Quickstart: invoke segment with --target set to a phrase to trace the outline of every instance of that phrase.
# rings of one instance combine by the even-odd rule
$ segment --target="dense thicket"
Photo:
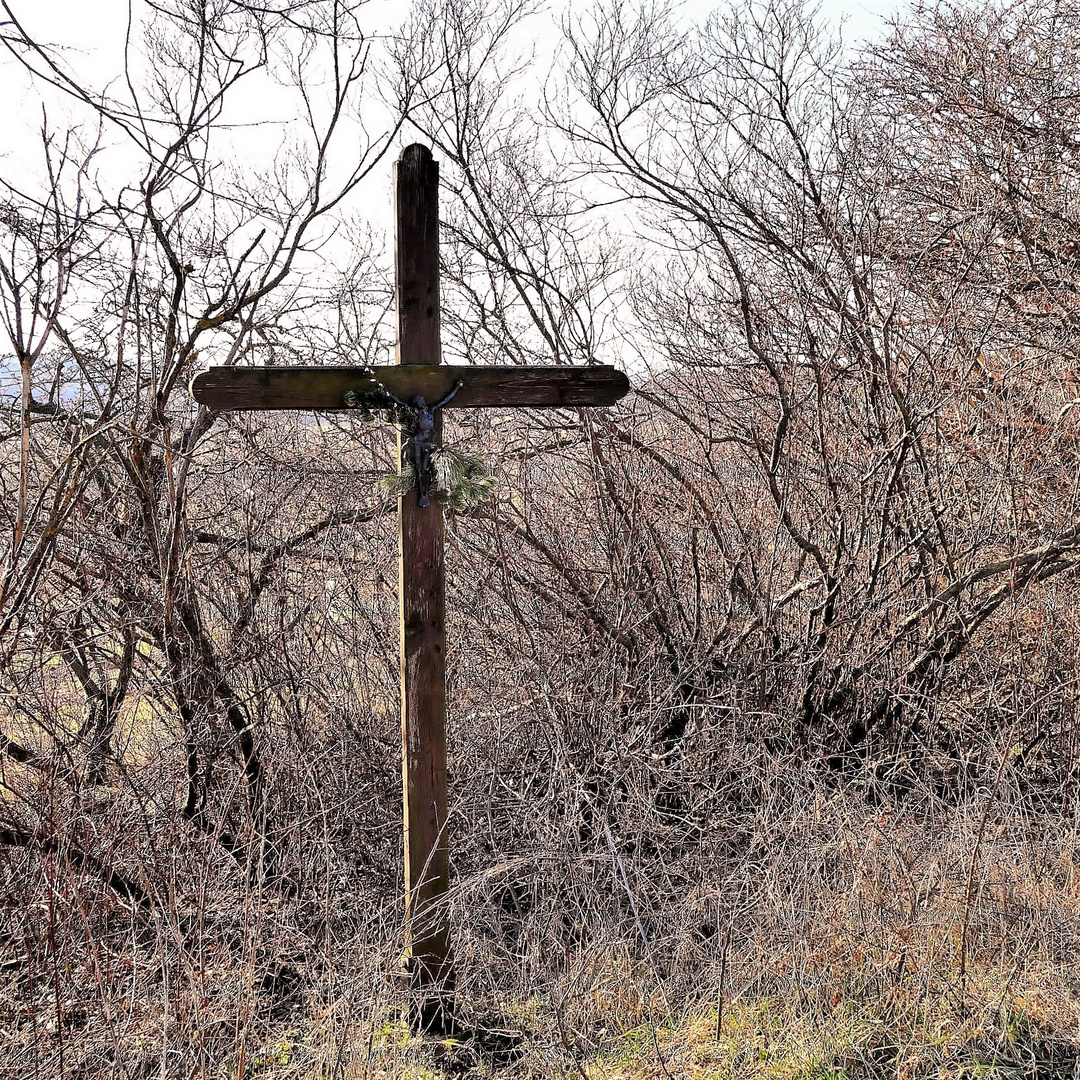
[[[809,854],[838,836],[834,797],[864,816],[956,814],[1007,786],[1017,819],[1068,828],[1077,799],[1078,407],[1076,303],[1080,254],[1080,10],[1072,1],[920,8],[876,47],[842,51],[798,5],[737,7],[690,28],[659,7],[608,6],[569,20],[549,74],[523,48],[541,17],[516,4],[419,3],[401,34],[379,42],[363,8],[325,0],[278,5],[184,2],[147,6],[142,50],[124,81],[87,88],[5,8],[9,55],[82,117],[69,131],[43,126],[36,185],[9,175],[0,204],[0,296],[11,385],[0,421],[0,745],[1,1015],[28,1074],[53,1075],[62,1054],[94,1075],[210,1069],[293,1013],[376,1016],[400,938],[395,517],[377,482],[391,459],[392,433],[350,418],[216,416],[192,406],[185,382],[204,363],[361,363],[387,356],[388,261],[360,211],[379,202],[401,137],[429,141],[443,167],[445,351],[474,363],[619,363],[634,374],[631,398],[607,413],[476,417],[449,425],[449,437],[485,454],[500,478],[495,496],[449,521],[451,769],[459,950],[466,993],[522,993],[579,977],[592,944],[617,941],[668,999],[692,993],[743,916],[778,934],[775,867],[794,859],[802,892],[845,891]],[[270,79],[299,116],[265,168],[233,128],[247,83],[265,93]],[[971,918],[965,917],[959,959],[964,978]]]

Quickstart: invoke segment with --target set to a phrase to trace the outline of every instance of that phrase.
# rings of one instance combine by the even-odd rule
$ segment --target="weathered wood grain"
[[[447,894],[449,889],[449,852],[446,737],[444,521],[442,507],[435,501],[421,508],[415,490],[399,498],[399,577],[403,811],[407,942],[410,982],[418,994],[419,1022],[423,1028],[445,1028],[452,1008],[453,974]],[[436,365],[440,362],[438,212],[438,166],[427,148],[416,143],[403,151],[395,167],[397,348],[399,366],[386,369],[387,382],[422,359]],[[434,376],[421,374],[424,389],[397,394],[405,399],[431,391],[427,384]],[[403,467],[405,434],[399,432],[399,459]],[[439,445],[441,420],[437,416],[433,444]]]
[[[610,366],[566,367],[477,366],[404,363],[371,368],[380,384],[405,401],[422,395],[428,403],[441,399],[460,380],[464,386],[446,408],[489,407],[565,407],[613,405],[630,389],[626,374]],[[377,385],[365,367],[280,367],[258,368],[214,367],[194,377],[190,390],[196,400],[217,411],[244,409],[334,410],[343,408],[347,391],[372,391]]]

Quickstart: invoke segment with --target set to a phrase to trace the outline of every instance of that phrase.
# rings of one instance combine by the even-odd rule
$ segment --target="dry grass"
[[[5,769],[7,789],[71,825],[67,839],[146,885],[148,901],[140,911],[116,895],[68,849],[5,849],[0,910],[0,1077],[345,1080],[458,1074],[515,1077],[875,1080],[1068,1079],[1080,1076],[1080,826],[1021,773],[1010,750],[988,755],[963,796],[913,787],[895,805],[856,779],[840,782],[790,758],[777,760],[733,729],[702,727],[693,755],[645,760],[617,747],[586,777],[561,750],[530,774],[524,765],[535,726],[507,735],[501,759],[459,722],[454,762],[456,876],[451,901],[463,1025],[512,1035],[446,1042],[410,1036],[396,971],[402,935],[392,783],[381,804],[350,775],[352,805],[334,801],[324,776],[304,780],[325,804],[325,836],[309,838],[302,893],[259,884],[167,810],[181,801],[181,786],[160,755],[131,752],[123,783],[78,799],[47,770]],[[361,839],[331,829],[349,822],[373,823]],[[134,745],[154,721],[137,713],[130,728]],[[682,799],[678,815],[659,795]]]
[[[522,1040],[513,1054],[487,1038],[444,1041],[412,1037],[403,1018],[404,1002],[390,979],[391,956],[342,942],[333,978],[309,985],[288,1016],[270,1020],[250,978],[233,1007],[249,1013],[242,1062],[237,1052],[235,1022],[200,1076],[278,1078],[421,1078],[450,1073],[485,1076],[650,1080],[673,1077],[707,1080],[1005,1080],[1063,1080],[1080,1076],[1080,886],[1078,837],[1072,824],[1028,817],[987,796],[962,806],[867,814],[863,801],[834,794],[808,797],[801,814],[762,824],[764,845],[716,881],[703,874],[698,890],[677,898],[645,951],[640,935],[626,934],[610,919],[608,929],[548,960],[548,979],[509,991],[486,928],[483,897],[498,873],[460,880],[454,897],[464,1022],[516,1032]],[[700,913],[709,906],[724,920],[703,937]],[[562,900],[580,903],[582,888],[571,887]],[[501,868],[522,876],[522,865]],[[613,899],[594,897],[601,908]]]

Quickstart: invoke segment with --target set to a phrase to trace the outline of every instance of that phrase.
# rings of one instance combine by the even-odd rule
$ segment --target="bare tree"
[[[369,241],[337,253],[334,230],[350,228],[347,207],[394,140],[398,124],[389,112],[383,131],[357,123],[374,56],[360,6],[331,1],[296,5],[170,4],[150,9],[125,77],[105,92],[80,84],[58,54],[25,32],[16,11],[7,6],[4,45],[38,81],[82,108],[97,141],[84,147],[77,130],[59,136],[44,127],[42,193],[6,189],[1,303],[18,379],[18,398],[7,414],[2,500],[8,525],[0,614],[9,707],[5,710],[3,843],[12,849],[6,872],[32,898],[35,866],[44,874],[92,874],[113,898],[91,917],[87,895],[75,900],[54,935],[78,970],[93,959],[93,930],[119,908],[138,924],[168,910],[181,954],[204,948],[187,915],[209,888],[293,890],[313,870],[303,833],[327,828],[327,807],[311,816],[315,784],[296,789],[320,724],[308,714],[294,730],[259,711],[269,693],[287,691],[258,665],[260,640],[285,662],[311,601],[298,583],[302,567],[348,564],[353,544],[338,535],[377,522],[385,509],[377,493],[341,481],[342,467],[310,470],[311,455],[354,455],[370,476],[367,431],[286,426],[256,441],[246,421],[223,420],[189,402],[185,385],[200,364],[325,360],[345,348],[352,362],[381,348],[387,288],[380,249]],[[288,95],[300,114],[277,156],[259,172],[234,157],[229,119],[237,114],[241,87],[260,80]],[[140,172],[115,178],[101,144],[116,137]],[[51,946],[28,956],[20,992],[31,993]],[[56,1025],[71,1026],[56,991]],[[236,471],[245,457],[262,476]]]
[[[738,908],[776,927],[775,898],[837,887],[819,867],[797,887],[783,876],[827,790],[856,808],[957,803],[1008,774],[1027,803],[1068,809],[1077,783],[1072,571],[1078,556],[1074,473],[1074,19],[1054,4],[916,13],[877,48],[846,55],[799,5],[750,4],[690,27],[662,6],[574,8],[559,55],[538,59],[537,11],[526,3],[422,3],[382,55],[356,6],[324,0],[300,4],[154,4],[124,81],[88,88],[8,10],[3,41],[37,81],[84,113],[86,135],[41,128],[41,186],[6,184],[0,216],[0,296],[10,356],[0,455],[3,524],[0,881],[17,902],[0,908],[0,970],[26,1055],[82,1055],[81,1062],[179,1060],[185,1070],[243,1069],[259,1038],[291,1009],[378,1026],[399,893],[394,534],[377,475],[391,466],[389,432],[340,415],[295,422],[214,416],[191,405],[184,385],[200,364],[363,362],[385,353],[390,288],[380,240],[357,206],[403,124],[430,141],[442,165],[445,349],[472,363],[622,363],[636,378],[630,401],[600,418],[561,412],[447,422],[448,437],[485,454],[500,478],[493,498],[450,516],[451,775],[462,988],[479,996],[575,983],[614,954],[658,997],[696,990]],[[298,117],[271,163],[247,161],[245,84],[283,90]],[[118,136],[139,170],[114,178],[108,144]],[[719,880],[730,910],[707,910]]]
[[[1074,566],[1077,536],[1059,496],[1035,509],[1032,490],[1012,457],[1001,469],[1015,495],[1022,486],[1030,524],[1003,517],[972,491],[973,450],[963,413],[973,389],[998,398],[1002,370],[1018,378],[1016,346],[1031,348],[1032,309],[1063,302],[1070,276],[1031,265],[1021,282],[998,268],[1061,246],[1032,232],[1069,229],[1047,200],[1065,197],[1067,176],[1051,176],[1050,134],[1025,142],[1006,132],[999,137],[1015,164],[984,156],[1000,129],[1002,105],[985,102],[987,80],[968,80],[920,30],[903,31],[851,75],[800,10],[770,5],[715,17],[693,37],[682,38],[662,13],[606,10],[591,25],[572,29],[576,84],[591,113],[562,119],[564,133],[644,209],[646,225],[674,251],[664,280],[648,270],[636,292],[644,323],[669,363],[706,369],[708,423],[736,475],[762,492],[750,534],[769,539],[768,551],[750,537],[743,558],[752,570],[748,619],[760,625],[761,660],[785,682],[798,670],[803,737],[820,730],[825,751],[867,747],[869,730],[922,729],[952,665],[1007,599]],[[1048,12],[988,17],[983,26],[1041,72],[1055,70],[1058,33]],[[1016,409],[1034,411],[1024,426],[1047,433],[1048,408],[1034,403],[1030,382],[1022,400],[984,430],[1015,455]],[[940,104],[962,81],[984,100],[979,109],[958,103],[956,139]],[[1041,358],[1063,354],[1062,321],[1046,311]],[[981,19],[942,10],[939,42],[958,48],[958,27]],[[1027,84],[1006,60],[994,61],[1001,88]],[[964,46],[973,55],[996,58],[1002,51],[984,38]],[[1058,125],[1066,114],[1048,99],[1040,104]],[[945,213],[952,192],[964,193],[964,208]],[[1015,18],[1028,29],[1020,38],[1002,29]],[[1054,94],[1045,79],[1031,83],[1033,94]],[[979,177],[1014,177],[994,187]],[[1032,287],[1047,296],[1029,305]]]

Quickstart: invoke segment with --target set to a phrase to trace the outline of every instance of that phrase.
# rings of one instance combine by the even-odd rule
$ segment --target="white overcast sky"
[[[12,9],[32,31],[39,32],[56,42],[99,53],[118,46],[117,30],[121,31],[127,17],[128,5],[126,0],[11,0]],[[831,20],[847,19],[848,31],[856,37],[874,36],[881,24],[881,17],[891,14],[899,5],[893,0],[822,0],[821,11]],[[409,5],[401,0],[373,0],[365,6],[371,15],[372,29],[380,22],[395,23],[407,10]],[[683,0],[679,7],[690,18],[702,18],[720,5],[713,0]],[[553,7],[572,10],[575,6],[584,9],[591,4],[555,1]]]
[[[9,0],[10,6],[29,33],[38,39],[62,48],[74,68],[81,73],[104,82],[122,71],[124,33],[129,11],[128,0]],[[884,24],[883,20],[900,7],[899,0],[820,0],[821,13],[835,25],[844,24],[844,39],[849,42],[878,36]],[[368,31],[376,33],[400,25],[410,5],[403,0],[370,0],[364,7]],[[0,90],[7,100],[25,103],[25,81],[9,58],[0,56]],[[674,0],[677,8],[688,20],[703,20],[712,10],[724,5],[716,0]],[[549,8],[557,12],[585,11],[594,5],[573,0],[551,0]],[[559,17],[534,20],[533,27],[549,27],[553,40],[559,31]],[[131,0],[137,15],[143,0]]]
[[[128,0],[8,0],[9,5],[30,36],[61,51],[72,72],[97,90],[108,90],[110,81],[117,96],[124,97],[122,80],[125,30],[128,19]],[[0,51],[0,96],[9,104],[0,133],[0,178],[19,189],[35,191],[43,181],[40,131],[43,120],[43,100],[33,90],[25,70]],[[245,169],[256,167],[260,158],[271,160],[292,126],[298,109],[294,101],[274,99],[282,92],[271,77],[261,73],[236,89],[247,98],[231,98],[230,126],[225,148],[233,163]],[[900,0],[821,0],[821,14],[834,25],[844,22],[844,41],[849,44],[882,35],[886,19],[898,9]],[[103,153],[94,158],[95,178],[105,192],[139,182],[144,166],[125,137],[115,130],[102,132]],[[349,203],[389,243],[391,222],[390,164],[383,158]],[[584,14],[595,6],[591,0],[550,0],[548,13],[532,20],[530,31],[538,36],[526,43],[542,55],[557,48],[561,14]],[[55,134],[74,124],[81,125],[82,137],[94,142],[94,123],[87,110],[52,92],[47,103],[48,127]],[[367,33],[389,33],[402,23],[410,5],[402,0],[371,0],[364,8]],[[687,21],[702,21],[719,5],[713,0],[683,0],[678,10]],[[145,13],[145,0],[130,0],[137,17]],[[403,144],[414,140],[408,131],[399,140]],[[330,257],[335,249],[327,247],[323,256]]]
[[[128,0],[7,0],[12,11],[32,37],[60,51],[72,71],[97,90],[106,90],[111,82],[117,95],[124,97],[122,81],[125,33],[129,14]],[[0,130],[0,176],[19,187],[35,188],[41,181],[40,131],[43,119],[42,99],[33,91],[27,73],[9,56],[0,50],[0,98],[15,105],[5,110],[5,121]],[[295,102],[273,100],[281,91],[272,78],[258,74],[236,89],[247,98],[232,96],[230,109],[251,110],[251,117],[231,113],[229,143],[237,161],[272,156],[296,112]],[[843,40],[848,44],[882,35],[886,19],[896,11],[901,0],[820,0],[821,14],[834,25],[844,24]],[[594,7],[593,0],[548,0],[547,13],[531,19],[528,31],[538,36],[529,42],[542,55],[558,46],[562,14],[584,14]],[[392,32],[404,21],[410,6],[406,0],[371,0],[362,8],[366,31],[372,34]],[[388,219],[384,209],[389,209],[389,165],[379,165],[359,193],[361,214],[371,220]],[[117,132],[103,132],[105,155],[94,160],[105,176],[121,177],[126,184],[137,180],[141,169],[123,165],[131,150]],[[75,107],[61,95],[51,93],[47,104],[48,124],[52,132],[61,132],[73,123],[82,124],[84,136],[93,138],[93,123],[84,107]],[[715,8],[726,5],[715,0],[672,0],[686,21],[703,21]],[[131,0],[136,23],[146,14],[145,0]],[[413,140],[408,131],[401,138],[402,144]]]
[[[123,72],[123,47],[129,12],[129,0],[9,0],[10,7],[31,37],[60,49],[73,71],[102,90]],[[6,102],[15,102],[15,109],[6,109],[5,125],[0,130],[0,152],[5,157],[17,152],[24,137],[33,139],[41,123],[41,106],[31,90],[27,74],[5,53],[0,50],[0,94]],[[847,44],[881,35],[885,20],[899,8],[902,0],[819,0],[822,15],[835,26],[844,25],[843,37]],[[595,5],[589,0],[547,0],[546,9],[556,14],[531,19],[529,32],[537,34],[536,47],[542,52],[557,45],[561,14],[584,13]],[[366,29],[373,34],[391,32],[402,23],[410,7],[408,0],[369,0],[363,7]],[[704,20],[714,9],[725,6],[721,0],[672,0],[674,8],[690,21]],[[145,0],[130,0],[137,21],[146,9]],[[264,94],[273,88],[251,80],[249,93]],[[55,127],[59,119],[55,98],[48,109]],[[543,40],[550,32],[551,42]]]
[[[74,73],[99,91],[112,87],[121,98],[125,32],[129,15],[129,0],[7,0],[12,11],[32,38],[58,49]],[[0,133],[0,177],[21,187],[24,180],[34,187],[41,168],[40,132],[44,108],[24,69],[0,49],[0,100],[10,103]],[[230,95],[230,145],[241,160],[278,144],[298,106],[293,101],[275,100],[282,92],[271,77],[255,75]],[[820,0],[821,14],[834,25],[844,24],[843,40],[848,44],[881,35],[887,18],[895,12],[902,0]],[[528,43],[540,54],[554,51],[559,41],[561,17],[591,11],[594,0],[538,0],[547,12],[530,20],[528,33],[538,35]],[[370,0],[361,9],[366,31],[372,34],[391,33],[404,21],[411,5],[405,0]],[[47,103],[48,127],[56,133],[75,123],[81,125],[85,136],[92,137],[87,109],[74,106],[61,95],[51,92]],[[712,10],[726,5],[716,0],[672,0],[674,8],[689,21],[703,21]],[[103,132],[109,166],[99,154],[96,165],[117,176],[125,155],[118,132]],[[136,23],[148,12],[145,0],[130,0]],[[389,175],[378,179],[388,198]],[[140,36],[137,31],[132,37],[137,51]],[[405,132],[401,142],[412,141],[411,133]],[[124,180],[136,179],[126,168]],[[254,119],[261,125],[250,131]]]
[[[9,6],[30,36],[59,50],[76,75],[99,91],[112,86],[121,98],[125,32],[129,15],[129,0],[8,0]],[[15,105],[5,110],[5,123],[0,129],[0,174],[14,181],[23,169],[30,169],[39,163],[42,102],[33,90],[27,73],[7,53],[0,49],[0,99]],[[843,23],[843,40],[848,44],[882,35],[886,19],[899,9],[903,0],[819,0],[821,14],[836,27]],[[295,116],[295,103],[284,104],[284,111],[275,110],[274,95],[279,91],[270,77],[253,77],[236,90],[249,96],[246,101],[236,93],[230,95],[231,109],[251,107],[251,118],[228,114],[231,123],[264,120],[276,112],[275,124],[285,124],[288,116]],[[557,48],[562,15],[584,14],[594,7],[593,0],[538,0],[547,12],[530,20],[528,33],[537,35],[530,43],[541,55]],[[410,6],[407,0],[369,0],[362,8],[366,31],[372,34],[391,33],[404,21]],[[71,120],[85,125],[88,118],[85,109],[74,109],[58,94],[48,96],[48,121],[53,132],[65,128]],[[673,7],[688,21],[703,21],[713,10],[727,5],[720,0],[672,0]],[[146,0],[130,0],[136,24],[147,12]],[[239,128],[232,129],[239,153],[246,153],[245,136]],[[106,132],[105,139],[115,152],[116,144]],[[139,33],[133,33],[133,44],[138,51]]]

